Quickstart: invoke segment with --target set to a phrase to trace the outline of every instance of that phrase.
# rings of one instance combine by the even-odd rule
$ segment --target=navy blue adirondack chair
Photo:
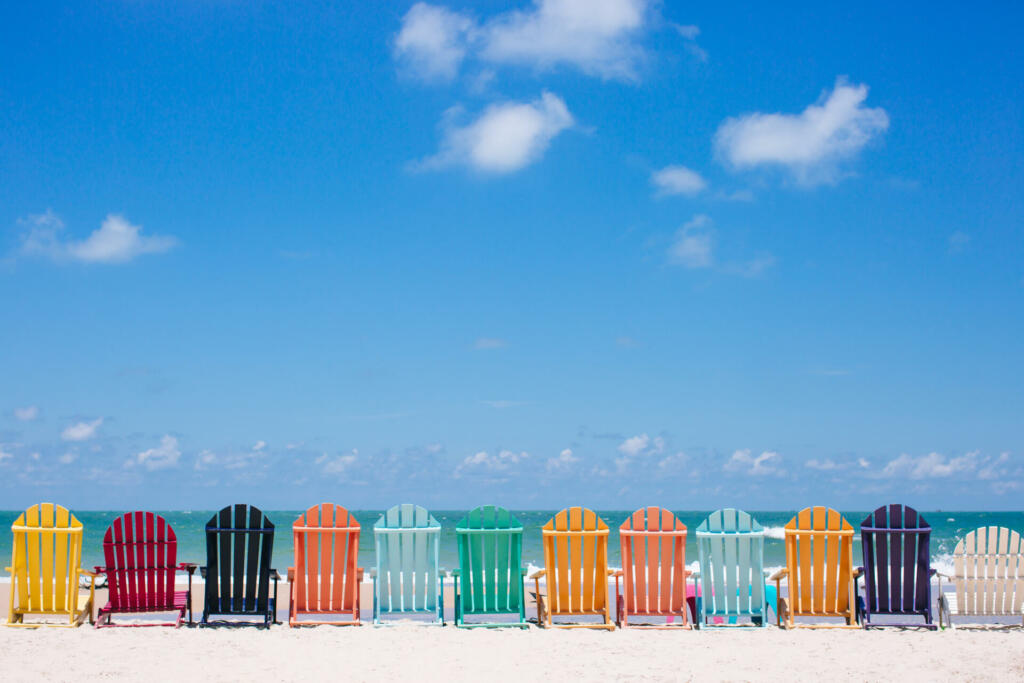
[[[913,508],[899,504],[892,504],[877,509],[863,521],[861,527],[865,588],[862,624],[866,627],[887,625],[896,626],[918,626],[934,630],[931,599],[931,579],[936,571],[930,567],[930,527],[924,518]],[[888,615],[906,617],[923,617],[924,622],[872,624],[871,618],[878,615]]]

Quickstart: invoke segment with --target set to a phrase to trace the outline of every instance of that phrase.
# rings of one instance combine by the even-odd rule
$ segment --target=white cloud
[[[734,169],[746,169],[764,165],[775,165],[789,170],[799,182],[811,185],[824,182],[834,182],[839,174],[838,164],[855,156],[874,138],[889,127],[889,118],[884,109],[863,107],[868,91],[867,86],[849,84],[839,78],[831,93],[824,93],[820,102],[809,106],[801,114],[755,113],[728,119],[721,124],[715,136],[715,146],[718,156]]]
[[[83,441],[91,439],[95,437],[99,428],[103,422],[103,418],[101,417],[91,421],[80,421],[65,428],[61,434],[61,438],[66,441]]]
[[[11,459],[15,456],[9,451],[4,449],[8,446],[4,444],[0,444],[0,462],[9,459]]]
[[[781,457],[776,451],[765,451],[755,457],[749,448],[735,451],[723,468],[729,471],[740,472],[746,474],[760,476],[779,473]]]
[[[977,476],[979,479],[990,480],[998,479],[1007,475],[1007,472],[1003,466],[1009,462],[1011,455],[1007,452],[1002,452],[996,459],[987,461],[978,471]]]
[[[114,214],[107,215],[100,227],[83,240],[64,239],[63,235],[64,223],[49,209],[45,214],[32,216],[20,222],[29,226],[29,230],[22,238],[21,253],[47,256],[58,262],[75,261],[87,263],[125,263],[143,254],[166,252],[178,244],[177,238],[167,236],[141,236],[141,227],[130,223],[122,216]]]
[[[266,442],[262,440],[258,440],[252,448],[253,451],[258,452],[263,450],[266,446]]]
[[[194,470],[201,471],[209,469],[218,463],[218,456],[212,450],[205,449],[197,455],[194,466]]]
[[[314,461],[321,466],[324,473],[329,474],[341,474],[358,461],[358,449],[354,449],[346,453],[330,456],[326,453],[324,453]]]
[[[651,181],[657,191],[657,196],[676,195],[694,196],[707,188],[707,181],[696,171],[681,165],[669,165],[651,174]]]
[[[562,64],[575,67],[588,74],[610,79],[632,80],[636,78],[638,65],[645,55],[638,41],[648,13],[647,0],[534,0],[534,5],[529,11],[511,11],[494,19],[483,27],[482,57],[493,62],[525,65],[538,69],[546,69]]]
[[[482,337],[475,340],[474,344],[474,348],[478,350],[489,350],[503,348],[508,345],[505,339]]]
[[[711,220],[706,214],[698,214],[685,224],[676,234],[675,238],[668,251],[668,257],[670,263],[692,269],[710,267],[713,262],[713,254],[712,233],[710,229]]]
[[[700,34],[700,28],[695,25],[675,25],[677,32],[683,37],[685,49],[700,62],[708,62],[708,53],[701,46],[697,44],[696,40]]]
[[[473,19],[449,9],[420,2],[412,6],[403,18],[401,30],[395,38],[394,51],[396,59],[403,63],[416,75],[426,80],[450,80],[455,77],[466,54],[468,41],[475,29]]]
[[[546,467],[548,471],[563,471],[568,469],[574,464],[580,461],[579,457],[574,455],[573,451],[569,448],[565,448],[560,452],[558,456],[547,459]]]
[[[749,278],[757,277],[775,265],[776,261],[774,257],[770,254],[763,254],[747,261],[736,262],[723,264],[723,271],[727,273]]]
[[[33,405],[21,408],[16,408],[14,411],[15,418],[20,421],[31,421],[37,418],[39,414],[39,410],[38,407]]]
[[[479,171],[497,174],[507,173],[519,170],[542,157],[553,138],[574,124],[574,120],[562,98],[545,91],[541,97],[530,102],[508,102],[489,106],[477,119],[461,127],[452,121],[461,111],[457,109],[450,110],[443,125],[443,137],[438,154],[413,164],[413,168],[427,170],[457,165],[464,165]]]
[[[163,469],[176,466],[180,457],[181,453],[178,447],[178,441],[174,436],[164,435],[161,439],[160,445],[156,447],[140,452],[136,455],[132,464],[137,464],[151,470]]]
[[[529,453],[522,451],[518,453],[507,449],[503,449],[492,456],[488,451],[479,451],[464,458],[455,471],[455,476],[459,477],[464,472],[478,470],[504,470],[529,458]]]
[[[78,456],[77,452],[72,451],[68,451],[59,457],[58,460],[61,464],[70,464],[77,460]]]
[[[950,457],[934,452],[921,456],[912,456],[908,454],[903,454],[886,464],[882,471],[881,476],[891,478],[908,478],[914,480],[948,477],[958,473],[972,471],[977,467],[979,458],[979,451],[973,451],[962,456]]]
[[[646,432],[626,439],[617,447],[618,451],[628,458],[633,458],[643,455],[643,456],[662,453],[664,451],[665,443],[664,439],[659,436],[651,438]]]

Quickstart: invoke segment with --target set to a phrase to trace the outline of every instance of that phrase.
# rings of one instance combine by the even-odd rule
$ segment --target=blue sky
[[[405,501],[455,509],[490,502],[529,509],[561,506],[788,509],[811,503],[866,510],[895,499],[923,508],[1018,508],[1024,481],[1024,201],[1024,95],[1019,6],[965,9],[951,4],[890,5],[655,3],[634,0],[443,3],[185,2],[7,3],[0,16],[0,508],[17,508],[48,498],[76,507],[216,508],[241,498],[268,508],[303,507],[323,499],[367,509]]]

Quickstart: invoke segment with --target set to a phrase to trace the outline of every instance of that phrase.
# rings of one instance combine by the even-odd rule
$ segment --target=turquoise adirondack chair
[[[767,605],[776,610],[776,586],[767,585],[763,562],[765,532],[762,526],[746,512],[730,508],[714,511],[696,530],[700,567],[696,578],[701,582],[701,595],[698,599],[698,623],[700,628],[737,624],[739,617],[750,617],[752,625],[765,627]]]
[[[376,568],[372,571],[373,585],[373,624],[380,625],[382,614],[436,614],[435,624],[444,625],[443,588],[443,573],[439,566],[440,525],[425,508],[408,503],[390,508],[374,525],[376,553]]]
[[[525,621],[524,578],[527,570],[521,566],[522,526],[506,509],[494,506],[482,506],[472,510],[456,526],[460,568],[453,571],[455,595],[455,622],[457,627],[484,627],[488,628],[517,626],[525,629],[529,627]],[[464,617],[468,615],[495,615],[499,614],[518,614],[519,622],[493,623],[464,623]]]

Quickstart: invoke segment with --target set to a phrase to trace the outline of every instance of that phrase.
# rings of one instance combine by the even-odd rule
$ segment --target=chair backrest
[[[699,525],[696,532],[698,545],[703,614],[721,616],[764,616],[765,594],[765,580],[763,565],[765,530],[751,515],[741,510],[729,508],[715,511]]]
[[[877,509],[862,521],[861,536],[865,578],[866,603],[869,614],[918,614],[930,611],[930,527],[924,518],[913,508],[899,504],[891,504]]]
[[[102,543],[108,586],[109,599],[115,611],[143,611],[172,607],[174,600],[174,585],[177,561],[177,543],[174,531],[162,516],[149,512],[137,511],[118,516],[106,531]]]
[[[854,529],[836,510],[823,507],[803,508],[784,528],[791,614],[805,614],[846,616],[852,609],[850,598],[850,584],[852,580],[852,544]]]
[[[1020,533],[1004,527],[989,526],[979,528],[968,533],[956,546],[953,553],[954,569],[954,581],[957,597],[957,612],[964,615],[1009,615],[1020,616],[1024,605],[1024,547]]]
[[[311,507],[293,522],[294,576],[295,605],[298,612],[345,612],[355,609],[359,587],[357,573],[360,526],[356,518],[343,507],[328,502]]]
[[[16,608],[23,611],[72,613],[77,610],[78,576],[84,526],[66,508],[50,503],[41,503],[28,508],[13,522],[12,578]]]
[[[542,537],[546,570],[547,598],[550,614],[572,614],[603,611],[607,604],[607,553],[609,528],[590,508],[572,507],[561,511],[542,527]]]
[[[493,506],[481,506],[472,510],[456,526],[456,530],[462,586],[462,607],[465,614],[477,614],[519,612],[523,601],[523,585],[521,569],[522,527],[516,518],[505,508]]]
[[[264,614],[268,611],[269,589],[274,533],[274,526],[261,510],[248,504],[237,504],[222,509],[211,518],[206,525],[207,563],[206,590],[206,606],[211,613],[226,614]]]
[[[686,604],[685,555],[687,528],[673,513],[661,507],[647,507],[635,511],[619,528],[620,544],[624,583],[624,597],[627,614],[672,614],[681,612]]]
[[[374,524],[377,570],[377,597],[380,610],[386,612],[432,612],[437,610],[438,598],[439,547],[441,526],[425,508],[409,504],[393,506]]]

